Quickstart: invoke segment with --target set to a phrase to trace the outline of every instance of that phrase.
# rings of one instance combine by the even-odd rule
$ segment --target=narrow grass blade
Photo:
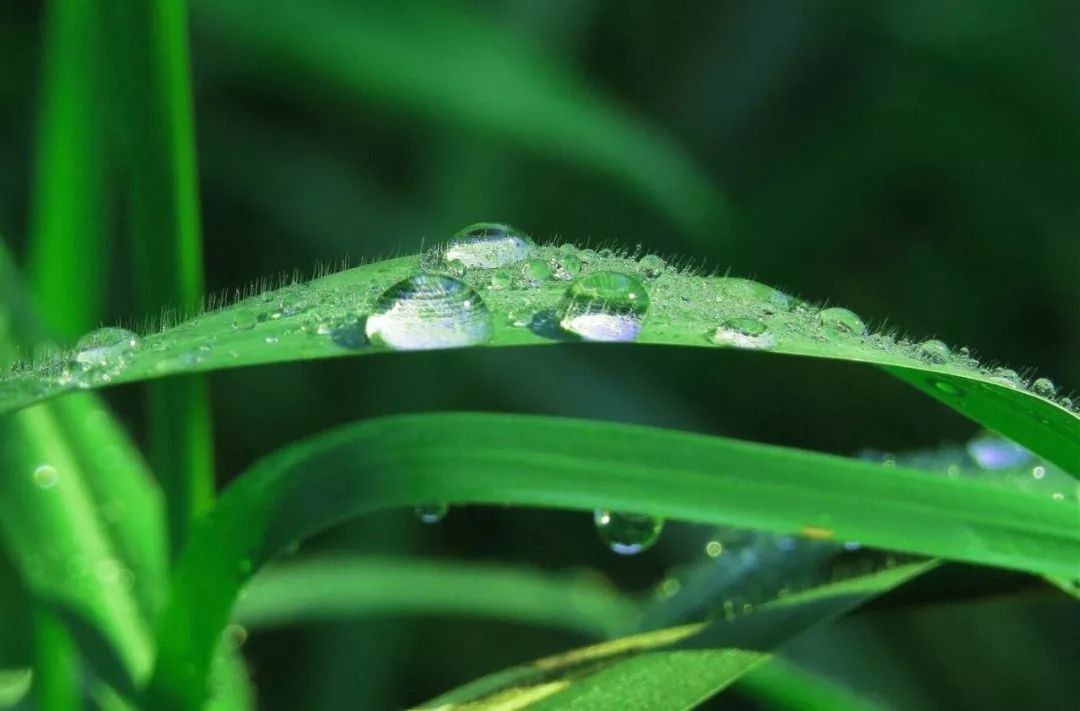
[[[604,637],[628,628],[635,622],[640,606],[592,580],[565,575],[555,576],[526,569],[427,560],[358,557],[338,559],[322,559],[271,567],[253,579],[233,614],[239,624],[256,628],[375,615],[430,615],[477,616],[554,627]]]
[[[199,0],[193,3],[198,25],[225,40],[233,51],[254,55],[273,74],[274,80],[302,93],[330,85],[346,99],[361,104],[371,101],[408,109],[431,119],[492,133],[531,149],[611,176],[667,213],[670,218],[702,240],[724,238],[728,223],[723,197],[701,170],[665,136],[574,77],[562,63],[540,53],[493,21],[457,4],[432,0],[379,1],[355,5],[314,0],[302,4]]]
[[[80,687],[81,661],[68,630],[60,617],[44,605],[35,605],[33,612],[34,621],[35,675],[32,691],[34,706],[41,711],[68,711],[81,708],[82,704]]]
[[[78,0],[52,0],[45,4],[45,56],[38,121],[29,262],[36,300],[54,331],[65,338],[73,338],[100,323],[107,293],[110,238],[106,220],[109,181],[105,135],[106,107],[102,92],[100,39],[92,5]],[[78,295],[72,299],[73,284],[78,286]]]
[[[33,674],[31,668],[17,669],[0,668],[0,709],[15,707],[28,695],[33,683]]]
[[[760,352],[849,361],[880,366],[931,394],[969,418],[1021,444],[1075,476],[1080,476],[1080,419],[1068,401],[1035,392],[1021,381],[983,367],[967,355],[927,358],[918,345],[884,334],[864,334],[831,326],[824,311],[761,284],[740,279],[699,276],[687,270],[662,269],[658,275],[654,264],[617,255],[603,257],[573,248],[538,247],[532,250],[534,258],[558,265],[572,257],[580,262],[583,275],[608,270],[637,276],[645,282],[650,302],[637,343],[709,348],[742,347]],[[67,353],[0,380],[0,412],[9,411],[69,390],[247,365],[388,352],[386,348],[370,341],[364,329],[381,293],[420,269],[446,273],[437,252],[374,263],[274,290],[250,292],[244,300],[149,335],[124,359],[124,367],[106,377],[63,377]],[[503,269],[472,269],[461,280],[475,290],[491,315],[490,346],[531,346],[580,340],[558,328],[558,310],[568,283],[554,278],[534,283],[522,278],[519,264]],[[754,337],[731,335],[724,324],[747,322],[767,330]],[[492,284],[502,274],[510,288]],[[1077,491],[1062,492],[1062,498],[1076,499]]]
[[[116,0],[100,7],[110,55],[111,85],[123,119],[117,134],[123,150],[134,257],[132,267],[142,307],[150,313],[171,307],[190,314],[201,303],[203,287],[202,258],[185,0]],[[183,545],[191,519],[209,506],[214,490],[208,390],[203,379],[191,378],[150,388],[148,410],[151,465],[164,485],[169,512],[170,541],[176,551]]]
[[[160,654],[147,701],[157,708],[197,708],[205,692],[200,682],[239,588],[256,569],[277,552],[337,521],[388,507],[416,505],[434,501],[520,504],[585,509],[603,506],[670,517],[797,534],[806,531],[879,547],[1038,572],[1076,572],[1080,527],[1077,505],[1024,494],[1007,487],[805,452],[656,429],[551,418],[468,414],[432,414],[389,418],[352,425],[288,447],[258,463],[231,486],[205,520],[177,566],[171,601],[156,632]],[[195,673],[180,674],[185,662],[194,663]]]
[[[776,657],[741,679],[739,688],[749,693],[764,707],[770,709],[796,711],[884,711],[885,707],[869,699],[864,698],[832,681],[811,673],[781,658]]]
[[[759,612],[731,620],[659,630],[581,649],[487,676],[417,707],[443,711],[468,708],[483,711],[522,709],[540,710],[576,707],[607,711],[677,711],[694,707],[768,661],[774,648],[810,628],[834,618],[921,573],[924,566],[915,563],[829,586],[764,606]]]

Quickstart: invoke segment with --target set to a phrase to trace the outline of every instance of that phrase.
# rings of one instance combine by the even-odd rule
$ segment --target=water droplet
[[[1057,392],[1057,387],[1049,378],[1038,378],[1031,385],[1032,390],[1035,394],[1045,398],[1051,398],[1055,396]]]
[[[594,513],[594,523],[601,540],[613,551],[621,555],[633,555],[651,548],[658,539],[662,531],[664,523],[663,519],[643,514],[624,513],[598,508]]]
[[[950,359],[950,349],[943,341],[932,339],[923,342],[919,347],[918,351],[918,355],[921,360],[928,363],[937,364],[946,364]]]
[[[527,307],[516,307],[510,309],[507,314],[507,323],[514,327],[521,328],[528,327],[532,321],[534,313],[532,309]]]
[[[449,511],[449,506],[444,503],[424,505],[415,507],[414,512],[417,518],[422,522],[426,524],[433,524],[438,523],[445,519]]]
[[[264,338],[264,342],[269,345],[273,345],[279,343],[279,339],[277,336],[269,335]]]
[[[572,279],[580,273],[582,266],[582,261],[576,256],[572,254],[561,254],[558,258],[556,274],[556,278],[562,280]]]
[[[479,344],[490,339],[493,327],[490,312],[478,294],[463,282],[449,276],[426,274],[419,274],[401,281],[387,289],[378,299],[374,311],[366,320],[365,331],[369,339],[397,350],[408,350],[448,348]]]
[[[842,336],[851,335],[860,336],[866,334],[866,326],[859,316],[847,309],[838,306],[822,310],[819,315],[819,320],[822,327],[826,332]]]
[[[552,273],[551,267],[547,261],[540,259],[531,259],[526,261],[522,268],[522,274],[525,280],[532,283],[537,283],[545,281],[551,277]]]
[[[75,347],[77,352],[74,357],[75,362],[86,368],[104,365],[117,361],[138,344],[138,337],[132,332],[125,329],[108,327],[95,330],[79,339]]]
[[[570,285],[558,308],[559,323],[562,328],[587,340],[620,342],[634,340],[640,331],[649,303],[648,294],[642,282],[636,277],[616,272],[596,272],[577,279]]]
[[[757,319],[741,317],[726,320],[715,330],[710,339],[714,344],[751,349],[767,349],[776,346],[776,339],[763,322]]]
[[[34,484],[39,488],[43,490],[49,490],[56,486],[58,479],[58,472],[56,468],[48,464],[44,464],[35,468],[32,476]]]
[[[766,311],[774,312],[790,310],[793,300],[786,294],[765,284],[749,279],[733,277],[725,277],[716,280],[717,291],[724,297],[762,306]]]
[[[446,261],[459,261],[466,268],[477,268],[492,269],[523,261],[535,248],[533,241],[522,232],[506,224],[492,223],[478,223],[467,227],[456,233],[447,246],[444,253]]]
[[[496,270],[491,276],[489,288],[499,290],[509,288],[513,280],[512,276],[507,270]]]
[[[663,273],[667,265],[665,261],[657,255],[653,254],[649,254],[642,257],[639,261],[639,266],[646,277],[651,278],[657,278]]]
[[[232,325],[235,330],[248,330],[254,328],[258,321],[258,315],[253,311],[243,309],[234,313]]]
[[[969,441],[966,447],[969,455],[981,469],[991,470],[1011,469],[1023,466],[1035,458],[1028,450],[1013,442],[996,436],[977,436]]]
[[[717,540],[710,540],[705,547],[705,554],[711,558],[719,557],[724,552],[724,546],[722,542]]]
[[[597,252],[592,249],[587,248],[583,249],[578,253],[581,260],[585,262],[595,261],[599,256]]]
[[[466,267],[464,262],[459,259],[452,259],[447,264],[447,270],[451,275],[459,278],[464,276],[466,272]]]
[[[1070,398],[1066,397],[1061,399],[1059,404],[1063,408],[1067,410],[1074,410],[1074,401]]]
[[[1017,387],[1021,385],[1021,379],[1018,373],[1012,369],[1002,367],[994,369],[993,373],[993,377],[1000,381],[1012,386]]]

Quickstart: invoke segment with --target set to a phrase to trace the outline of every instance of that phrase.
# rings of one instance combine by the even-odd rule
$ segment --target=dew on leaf
[[[135,333],[121,328],[105,327],[91,332],[79,339],[75,346],[76,352],[74,359],[81,367],[92,367],[106,365],[116,362],[137,346],[139,340]]]
[[[370,340],[396,350],[417,350],[459,347],[484,343],[491,338],[493,325],[490,312],[478,294],[463,282],[445,275],[419,274],[407,278],[388,288],[378,299],[373,313],[366,318],[365,333]]]
[[[654,254],[649,254],[642,257],[638,263],[641,270],[644,275],[649,278],[656,278],[663,274],[667,264],[662,258]]]
[[[623,555],[633,555],[651,548],[658,539],[662,531],[664,523],[663,519],[644,514],[618,512],[606,509],[597,509],[594,513],[594,523],[601,541],[614,552]]]
[[[419,520],[426,524],[433,524],[438,523],[445,519],[449,511],[449,506],[444,503],[438,503],[434,504],[428,504],[415,507],[414,513]]]
[[[730,346],[747,349],[766,349],[773,348],[776,344],[775,336],[771,333],[765,323],[757,319],[744,317],[726,319],[710,337],[711,341],[719,345]]]
[[[859,316],[847,309],[839,307],[833,307],[822,310],[819,315],[819,321],[822,327],[827,333],[844,336],[850,335],[861,336],[866,333],[866,326]]]
[[[56,486],[59,476],[57,469],[53,466],[49,464],[42,464],[35,468],[32,474],[32,478],[34,483],[39,489],[48,490]]]
[[[1036,379],[1030,387],[1035,394],[1045,398],[1051,398],[1055,396],[1057,392],[1057,388],[1053,381],[1044,377]]]
[[[498,223],[478,223],[469,226],[456,233],[445,248],[444,256],[447,262],[459,261],[464,268],[477,268],[490,269],[507,266],[524,260],[534,251],[535,245],[529,236],[509,225]]]
[[[580,274],[582,267],[582,260],[573,254],[561,254],[557,260],[557,268],[555,274],[556,278],[562,280],[572,279]]]
[[[936,364],[946,364],[950,359],[950,349],[944,342],[936,339],[931,339],[921,343],[918,349],[918,355],[921,360],[927,363]]]
[[[551,267],[547,261],[542,259],[529,259],[522,267],[522,276],[527,282],[536,283],[545,281],[551,277],[552,273]]]
[[[642,282],[637,277],[617,272],[596,272],[577,279],[569,286],[558,308],[559,325],[566,331],[577,335],[586,340],[621,342],[634,340],[638,334],[649,306],[649,296]]]

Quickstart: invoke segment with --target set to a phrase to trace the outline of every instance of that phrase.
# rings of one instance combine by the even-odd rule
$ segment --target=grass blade
[[[841,458],[656,429],[551,418],[463,414],[391,417],[346,427],[290,446],[256,464],[226,491],[178,562],[171,601],[157,631],[160,654],[147,701],[156,708],[197,708],[204,692],[199,683],[240,586],[261,564],[289,545],[335,522],[387,507],[414,505],[435,501],[521,504],[586,509],[607,506],[688,520],[799,534],[807,525],[843,540],[858,540],[872,546],[1039,572],[1076,571],[1080,526],[1076,504],[1023,494],[1010,488]],[[195,663],[196,674],[181,674],[182,660]]]
[[[327,621],[361,615],[411,614],[477,616],[562,628],[596,636],[608,636],[631,627],[639,611],[639,606],[594,581],[566,576],[554,576],[530,570],[474,564],[367,557],[362,558],[322,559],[273,567],[259,574],[246,589],[233,617],[242,625],[259,628],[319,620]]]
[[[301,94],[328,85],[353,102],[372,100],[411,110],[432,119],[492,133],[531,149],[607,174],[653,203],[700,240],[724,237],[727,218],[723,197],[701,170],[672,144],[670,140],[577,79],[564,67],[529,47],[528,42],[509,33],[497,23],[453,3],[430,0],[386,1],[354,5],[314,0],[301,5],[240,0],[227,3],[202,0],[193,3],[198,24],[229,43],[231,51],[252,54],[273,74],[275,84],[283,82]]]
[[[765,708],[795,711],[881,711],[883,707],[850,691],[819,675],[812,674],[781,658],[774,658],[740,680],[740,688],[752,694]]]
[[[187,30],[186,7],[184,0],[117,0],[101,7],[110,52],[114,93],[121,110],[123,128],[119,133],[124,154],[134,251],[133,268],[141,306],[150,313],[172,307],[190,314],[201,304],[203,285],[202,259]],[[169,509],[170,540],[175,552],[183,545],[191,519],[208,507],[214,490],[208,390],[204,380],[194,378],[153,386],[149,391],[148,412],[151,463],[164,488]]]
[[[915,563],[821,588],[765,606],[757,613],[726,621],[664,629],[585,648],[487,676],[417,707],[447,711],[460,708],[484,710],[586,708],[598,710],[676,710],[692,708],[766,662],[776,646],[818,624],[834,618],[921,573],[925,566]]]
[[[582,257],[585,272],[614,271],[639,275],[649,283],[650,305],[637,343],[722,348],[710,339],[719,325],[734,319],[753,319],[764,325],[772,337],[757,350],[778,354],[849,361],[880,366],[931,394],[967,417],[1027,447],[1074,476],[1080,476],[1080,419],[1064,400],[1045,397],[960,355],[940,363],[922,357],[917,346],[882,334],[864,335],[827,329],[821,311],[760,284],[740,279],[709,277],[668,270],[649,281],[649,267],[622,256],[598,257],[579,251],[542,247],[534,249],[535,257],[555,263],[569,255]],[[363,323],[382,291],[432,262],[432,255],[406,257],[374,263],[275,290],[260,291],[230,306],[203,313],[198,318],[146,336],[140,346],[125,356],[125,367],[106,378],[56,377],[64,359],[45,361],[28,370],[0,380],[0,412],[9,411],[69,390],[256,364],[382,353],[388,350],[367,340]],[[513,288],[490,288],[493,274],[500,271],[516,279],[509,270],[473,269],[462,278],[480,294],[492,316],[491,346],[527,346],[564,343],[570,338],[550,325],[566,290],[566,282],[553,280],[535,284],[512,282]],[[530,327],[515,327],[523,312]],[[1062,497],[1075,498],[1076,492],[1062,492]]]

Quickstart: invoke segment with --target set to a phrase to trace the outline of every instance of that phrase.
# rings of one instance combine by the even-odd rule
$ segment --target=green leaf
[[[113,0],[100,6],[109,63],[110,86],[120,119],[114,133],[123,158],[130,229],[134,242],[132,270],[141,307],[150,314],[171,306],[189,314],[200,305],[203,294],[202,245],[199,230],[198,190],[185,0]],[[208,392],[201,378],[154,385],[149,391],[148,413],[150,462],[165,491],[169,515],[170,541],[175,552],[182,546],[191,520],[211,504],[214,487]]]
[[[354,557],[339,559],[320,559],[272,567],[255,577],[237,606],[233,616],[239,624],[256,628],[323,620],[334,620],[359,615],[411,614],[477,616],[562,628],[598,636],[608,636],[633,626],[639,611],[638,605],[619,596],[613,589],[585,576],[553,575],[525,569],[429,560]]]
[[[789,709],[793,711],[876,711],[885,708],[875,702],[862,698],[832,681],[809,672],[781,658],[774,658],[768,663],[763,665],[742,679],[740,688],[752,694],[764,707],[772,709]]]
[[[0,708],[10,708],[19,703],[29,692],[33,682],[32,670],[28,668],[22,669],[5,669],[0,669]]]
[[[918,346],[888,335],[851,333],[830,325],[824,311],[763,285],[741,279],[696,276],[686,270],[662,269],[658,277],[655,262],[612,256],[599,257],[571,248],[539,247],[530,250],[534,257],[558,265],[570,257],[584,260],[583,274],[605,271],[639,274],[647,283],[649,305],[637,343],[714,348],[737,345],[765,352],[874,364],[920,388],[966,416],[1028,448],[1073,475],[1080,476],[1080,418],[1060,402],[1037,394],[957,353],[941,364],[922,356]],[[112,370],[84,373],[69,368],[70,353],[39,363],[38,367],[0,379],[0,412],[10,411],[68,390],[246,365],[387,352],[385,348],[367,340],[364,323],[383,291],[421,268],[444,270],[436,255],[428,254],[369,264],[306,282],[255,294],[236,303],[149,335]],[[500,270],[473,268],[461,278],[478,292],[492,315],[491,346],[520,346],[562,343],[577,338],[557,328],[552,319],[567,289],[566,282],[553,279],[526,282],[517,263]],[[719,325],[755,321],[768,330],[759,337],[712,338]]]
[[[157,708],[197,708],[205,691],[200,681],[238,591],[254,570],[281,550],[337,521],[385,508],[439,502],[509,503],[583,509],[603,506],[687,520],[860,541],[872,546],[1038,572],[1077,570],[1075,551],[1080,538],[1080,519],[1075,502],[1059,502],[998,485],[805,452],[649,428],[542,417],[466,414],[431,414],[380,419],[349,426],[291,445],[259,462],[225,491],[215,509],[203,520],[176,568],[172,598],[157,630],[159,656],[147,703]]]
[[[229,44],[231,53],[255,57],[275,83],[305,94],[316,88],[318,101],[325,100],[325,86],[333,87],[343,98],[362,106],[373,101],[410,110],[434,120],[492,133],[533,150],[607,174],[665,211],[671,219],[702,239],[724,237],[727,215],[722,195],[698,166],[674,145],[672,139],[634,116],[600,92],[575,78],[565,66],[531,46],[528,38],[515,36],[498,23],[457,4],[433,0],[379,1],[356,5],[313,0],[302,4],[199,0],[193,2],[196,23]]]
[[[928,564],[910,564],[817,589],[763,606],[758,612],[730,620],[658,630],[584,648],[502,671],[468,684],[418,707],[433,710],[474,709],[478,711],[579,708],[606,710],[690,709],[766,662],[777,646],[820,623],[834,618],[923,572]]]

